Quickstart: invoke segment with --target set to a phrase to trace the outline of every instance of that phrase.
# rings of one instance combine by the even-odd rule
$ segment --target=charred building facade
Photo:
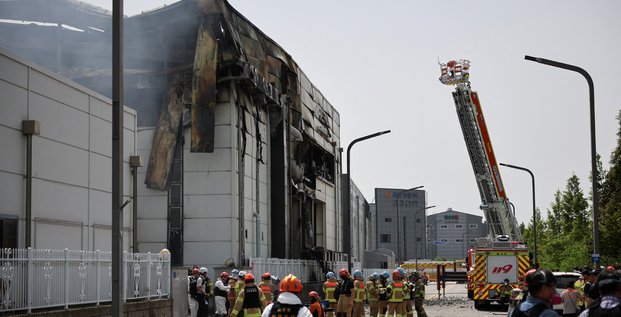
[[[341,167],[339,114],[283,49],[223,0],[184,0],[157,10],[126,18],[124,22],[124,103],[137,111],[137,152],[144,158],[145,166],[138,169],[140,183],[136,224],[137,246],[140,252],[157,252],[165,247],[171,250],[173,265],[205,264],[215,268],[231,257],[237,264],[247,264],[250,257],[321,258],[341,250],[340,236]],[[111,66],[112,24],[109,12],[72,0],[9,0],[0,2],[0,47],[25,58],[106,96],[111,96]]]

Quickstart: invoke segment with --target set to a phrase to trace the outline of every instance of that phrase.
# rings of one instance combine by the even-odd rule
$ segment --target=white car
[[[578,273],[572,272],[553,272],[554,275],[557,281],[556,287],[558,295],[567,289],[567,285],[571,282],[575,282],[582,276]],[[553,305],[553,309],[562,316],[563,314],[563,302],[559,303],[561,304]]]

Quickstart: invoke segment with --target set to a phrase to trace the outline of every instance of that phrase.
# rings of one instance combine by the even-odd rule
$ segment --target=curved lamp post
[[[343,198],[346,201],[342,219],[343,225],[343,249],[347,254],[348,270],[352,271],[351,270],[352,265],[351,260],[351,190],[351,183],[350,160],[351,157],[350,152],[353,145],[359,142],[385,134],[390,133],[392,130],[387,130],[368,135],[355,139],[348,145],[347,150],[347,159],[346,163],[347,173],[347,183],[345,187],[345,191],[346,193]]]
[[[569,70],[577,72],[584,76],[587,81],[589,88],[590,118],[591,150],[592,185],[593,199],[593,224],[594,242],[593,261],[596,267],[599,266],[599,223],[598,200],[597,180],[598,176],[596,156],[596,136],[595,131],[594,86],[591,76],[583,69],[576,66],[555,61],[526,55],[524,59],[531,61],[555,67]]]
[[[416,218],[418,213],[422,211],[436,207],[436,205],[431,205],[433,206],[428,206],[415,211],[414,216],[415,221],[414,226],[414,236],[415,238],[414,245],[415,261],[416,269],[418,269],[417,265],[418,261],[417,243],[416,238],[417,238],[416,233]]]
[[[523,167],[502,163],[498,163],[503,166],[516,169],[528,172],[530,174],[532,182],[532,196],[533,218],[533,229],[534,259],[533,257],[534,263],[534,267],[537,268],[539,267],[537,248],[537,230],[536,211],[535,188],[535,178],[533,173],[528,169]]]

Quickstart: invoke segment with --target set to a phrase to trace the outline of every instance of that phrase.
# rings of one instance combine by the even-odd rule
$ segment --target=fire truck
[[[525,273],[531,266],[530,255],[526,245],[521,242],[521,235],[516,218],[510,208],[510,204],[501,178],[499,169],[483,114],[478,92],[471,90],[470,79],[470,61],[463,60],[452,60],[444,64],[440,63],[441,75],[439,79],[443,84],[454,86],[456,90],[452,93],[457,113],[481,198],[481,207],[489,229],[487,237],[478,239],[474,245],[469,249],[467,261],[468,269],[468,297],[474,301],[476,310],[494,302],[503,304],[507,302],[498,289],[507,278],[512,288],[518,287],[523,278]]]

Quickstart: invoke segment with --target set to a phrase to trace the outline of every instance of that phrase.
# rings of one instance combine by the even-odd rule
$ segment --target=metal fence
[[[320,262],[313,260],[285,259],[271,258],[251,258],[250,263],[252,272],[256,275],[265,272],[270,272],[272,275],[282,279],[285,276],[289,274],[293,274],[299,278],[303,283],[310,282],[317,282],[325,280],[325,271],[328,270],[333,271],[336,273],[339,269],[347,267],[347,261],[324,261]],[[354,268],[357,264],[359,267],[359,263],[354,263]]]
[[[97,304],[111,300],[111,285],[112,257],[111,252],[59,250],[37,250],[30,248],[26,249],[0,249],[0,312],[27,310],[29,314],[31,310],[52,307],[63,307],[67,309],[70,305]],[[170,267],[170,258],[169,254],[131,253],[123,252],[124,299],[142,299],[161,298],[169,295],[171,282]]]

